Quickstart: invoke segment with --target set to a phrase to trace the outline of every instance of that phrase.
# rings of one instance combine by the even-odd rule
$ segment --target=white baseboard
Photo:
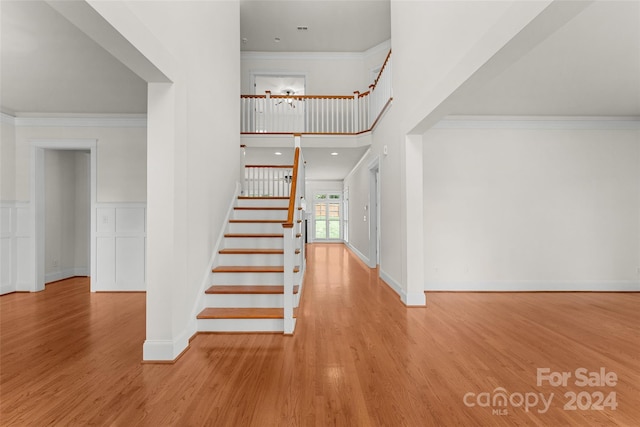
[[[363,254],[356,248],[348,242],[345,242],[345,245],[368,266],[369,264],[369,258]]]
[[[143,361],[160,361],[164,362],[169,361],[173,361],[188,347],[188,342],[185,344],[176,340],[146,340],[143,345]]]
[[[403,292],[401,298],[402,302],[409,307],[417,307],[426,305],[426,300],[424,292],[419,292],[407,293]]]
[[[495,282],[446,282],[442,283],[432,282],[425,282],[425,291],[447,291],[470,292],[549,292],[555,291],[566,292],[578,292],[582,291],[593,292],[640,292],[640,281],[591,281],[587,282],[521,281],[497,281]]]
[[[403,301],[406,299],[406,294],[402,289],[401,285],[388,275],[385,271],[380,268],[380,278],[395,292],[400,296]]]
[[[49,273],[45,275],[45,283],[49,283],[66,279],[74,277],[83,276],[89,276],[89,269],[85,267],[79,268],[72,268],[58,271]]]
[[[14,287],[11,285],[3,285],[5,286],[0,286],[0,295],[2,295],[14,292],[16,291],[15,287]]]

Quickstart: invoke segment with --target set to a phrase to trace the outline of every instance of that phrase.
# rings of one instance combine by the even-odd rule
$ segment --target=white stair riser
[[[281,223],[255,223],[251,222],[249,223],[229,223],[228,233],[248,233],[250,234],[259,233],[271,234],[272,233],[283,233],[283,228]]]
[[[284,282],[283,273],[212,273],[211,285],[282,285]]]
[[[275,219],[283,221],[286,221],[287,217],[287,211],[277,210],[234,210],[233,217],[235,219]]]
[[[197,328],[199,332],[284,332],[284,319],[197,319]]]
[[[219,265],[231,265],[254,266],[266,266],[283,265],[284,261],[284,256],[281,254],[219,254]]]
[[[261,308],[283,308],[284,299],[282,294],[207,294],[205,297],[205,307],[228,308],[238,307]]]
[[[288,207],[289,203],[289,199],[259,199],[239,199],[236,206],[245,207]]]
[[[249,248],[272,249],[282,249],[284,240],[281,238],[225,238],[224,243],[224,248]]]

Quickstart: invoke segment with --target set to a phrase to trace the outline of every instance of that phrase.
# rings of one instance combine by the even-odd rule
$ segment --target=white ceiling
[[[1,12],[1,51],[0,66],[2,95],[0,106],[5,113],[142,113],[146,112],[147,84],[43,1],[15,1],[1,0],[0,4]]]
[[[621,116],[640,116],[640,1],[597,1],[590,5],[574,18],[525,55],[521,56],[514,64],[486,85],[469,89],[456,102],[450,114],[468,115]]]
[[[390,0],[288,0],[272,1],[240,0],[242,51],[276,52],[363,52],[391,38],[390,19]],[[297,30],[297,26],[305,26],[309,29],[305,31]],[[275,42],[276,36],[281,41]]]
[[[450,114],[469,115],[595,115],[640,116],[640,2],[634,1],[596,2],[530,52],[526,52],[508,69],[484,87],[468,87],[453,107]],[[7,113],[146,113],[146,83],[85,35],[43,1],[1,0],[0,108]],[[368,1],[303,0],[275,1],[240,0],[241,37],[248,38],[241,50],[272,52],[362,52],[390,38],[390,0]],[[308,176],[312,179],[335,179],[345,176],[366,149],[345,149],[336,157],[327,156],[331,150],[307,148]],[[307,32],[298,32],[297,25],[309,26]],[[275,44],[274,36],[282,40]]]
[[[303,154],[307,165],[306,172],[306,178],[312,180],[342,180],[352,169],[365,153],[368,147],[348,148],[323,148],[303,147]],[[292,164],[294,151],[293,148],[281,148],[246,147],[245,164],[264,164],[271,165],[278,164],[283,165]],[[330,152],[337,152],[338,156],[332,156]],[[283,155],[275,155],[275,152],[281,152]]]

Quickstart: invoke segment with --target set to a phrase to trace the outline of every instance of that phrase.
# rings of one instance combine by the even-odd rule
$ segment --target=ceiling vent
[[[300,31],[306,31],[308,30],[308,26],[297,26],[297,30]]]

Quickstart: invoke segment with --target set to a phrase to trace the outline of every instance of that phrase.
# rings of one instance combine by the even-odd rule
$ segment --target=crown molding
[[[361,60],[378,53],[382,51],[388,51],[391,47],[391,40],[387,40],[363,52],[273,52],[245,51],[241,52],[241,59],[244,60]]]
[[[2,113],[2,121],[5,122],[11,121],[16,127],[103,127],[126,128],[146,128],[147,124],[147,120],[146,115],[142,114],[108,115],[73,115],[69,114],[57,115],[28,113],[30,114],[20,114],[15,117]]]
[[[574,130],[640,130],[640,117],[635,116],[520,116],[447,116],[434,125],[432,129],[509,129]]]
[[[11,115],[6,113],[0,112],[0,122],[14,126],[15,126],[15,117]]]

